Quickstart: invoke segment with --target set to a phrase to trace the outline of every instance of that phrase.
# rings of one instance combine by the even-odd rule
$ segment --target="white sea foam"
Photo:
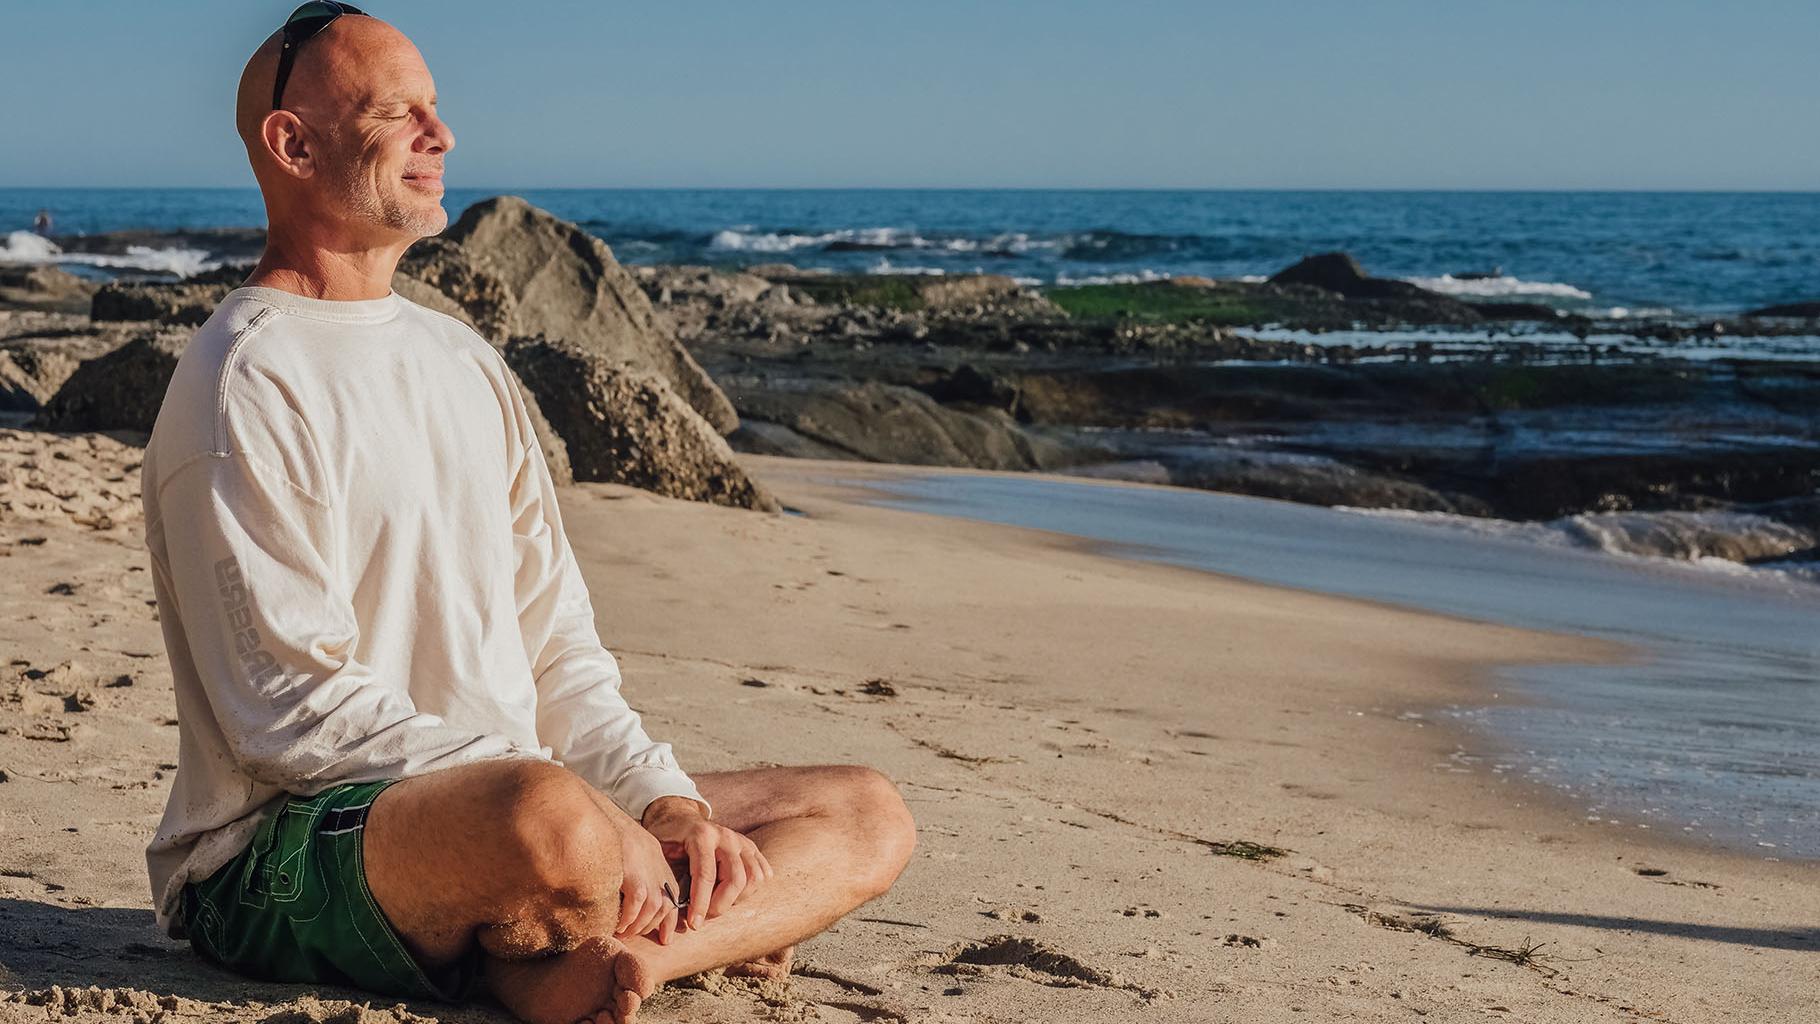
[[[1134,272],[1124,272],[1109,274],[1089,275],[1076,277],[1063,273],[1058,273],[1055,283],[1063,286],[1086,285],[1132,284],[1169,280],[1174,275],[1147,269]]]
[[[717,232],[710,242],[710,248],[724,251],[778,253],[825,244],[830,236],[769,233],[753,233],[728,229]]]
[[[0,246],[0,259],[7,262],[30,263],[44,263],[53,262],[61,250],[48,239],[28,231],[12,231],[6,237],[4,246]]]
[[[1452,275],[1443,275],[1439,277],[1411,277],[1408,281],[1428,290],[1448,295],[1487,298],[1560,298],[1584,301],[1592,298],[1591,293],[1569,284],[1552,282],[1533,282],[1506,275],[1484,278],[1457,278]]]
[[[708,246],[719,251],[777,253],[824,247],[834,243],[877,248],[931,250],[961,253],[1019,253],[1056,248],[1062,243],[1054,239],[1034,238],[1023,232],[1010,232],[983,239],[963,237],[930,238],[911,230],[889,227],[855,228],[816,233],[761,232],[746,224],[716,232]]]
[[[1820,542],[1812,533],[1765,516],[1742,512],[1700,511],[1582,513],[1544,522],[1521,522],[1434,512],[1343,507],[1344,512],[1417,521],[1487,537],[1501,537],[1561,548],[1571,548],[1633,558],[1669,560],[1724,572],[1755,572],[1742,561],[1774,558],[1809,549]],[[1811,571],[1806,563],[1766,567],[1800,579]]]
[[[944,268],[891,263],[889,259],[881,258],[868,269],[868,273],[878,275],[929,276],[943,276],[949,272]]]
[[[219,267],[221,261],[211,260],[207,250],[174,248],[158,249],[142,246],[128,246],[125,254],[107,254],[66,252],[49,240],[27,231],[13,231],[6,236],[4,245],[0,245],[0,262],[42,264],[81,265],[112,269],[144,270],[186,277]]]

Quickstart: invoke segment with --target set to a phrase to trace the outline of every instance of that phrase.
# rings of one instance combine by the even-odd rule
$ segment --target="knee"
[[[527,896],[539,902],[546,897],[570,905],[616,904],[620,878],[620,840],[614,825],[596,803],[589,785],[573,773],[552,763],[527,759],[503,764],[494,781],[498,788],[494,805],[500,809],[498,834]]]
[[[895,784],[884,774],[868,767],[843,766],[836,769],[838,785],[832,788],[841,794],[843,816],[855,825],[862,838],[865,851],[854,877],[864,888],[864,899],[871,899],[884,894],[908,864],[916,844],[916,825]]]

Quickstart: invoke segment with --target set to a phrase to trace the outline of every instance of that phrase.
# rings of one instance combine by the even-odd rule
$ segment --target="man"
[[[596,635],[588,596],[562,528],[553,486],[512,378],[495,351],[466,326],[405,301],[389,290],[396,263],[413,241],[444,229],[443,162],[453,143],[422,56],[398,30],[342,4],[308,3],[251,57],[239,86],[236,120],[268,208],[269,236],[262,260],[197,333],[178,365],[144,460],[147,537],[180,715],[180,768],[148,861],[159,923],[226,967],[263,978],[348,983],[391,994],[460,999],[479,981],[528,1022],[627,1021],[659,983],[710,968],[786,973],[791,947],[887,889],[910,857],[915,828],[890,782],[866,768],[784,768],[687,776],[618,695],[619,669]]]

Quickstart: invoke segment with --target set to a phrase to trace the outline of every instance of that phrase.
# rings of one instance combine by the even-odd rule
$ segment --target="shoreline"
[[[770,996],[724,979],[669,990],[650,1006],[652,1020],[707,1021],[750,1015],[759,1001],[824,1020],[1105,1019],[1194,1024],[1211,1019],[1286,1019],[1286,1006],[1326,1019],[1478,1018],[1488,1012],[1543,1022],[1782,1020],[1812,992],[1803,967],[1819,947],[1820,897],[1807,868],[1611,835],[1473,778],[1434,768],[1453,745],[1440,729],[1397,717],[1415,701],[1479,692],[1483,665],[1587,655],[1593,644],[1094,554],[1053,535],[873,506],[808,480],[828,469],[805,461],[749,460],[799,516],[758,515],[594,483],[561,490],[563,514],[607,643],[624,665],[627,697],[693,772],[764,763],[873,763],[899,781],[922,827],[918,856],[896,890],[804,947],[805,971]],[[119,494],[120,521],[85,528],[53,508],[41,520],[0,522],[0,600],[40,610],[0,624],[15,663],[0,721],[0,796],[10,827],[0,834],[0,989],[93,985],[193,1000],[189,1012],[253,1024],[284,1008],[325,1022],[358,994],[234,980],[151,932],[141,850],[164,800],[174,749],[169,686],[129,494]],[[50,446],[95,445],[93,482],[119,475],[136,450],[85,435],[19,435],[39,463],[76,473],[92,454],[50,455]],[[449,1021],[500,1021],[491,1011],[414,1005],[410,1012]],[[44,1020],[45,1007],[0,1001],[0,1020]],[[105,1022],[107,1012],[79,1000],[60,1020]],[[377,1006],[368,1024],[415,1024]],[[1497,957],[1541,942],[1525,965]]]
[[[1016,474],[853,463],[823,463],[824,474],[773,459],[759,464],[793,479],[823,483],[844,499],[1022,529],[1053,537],[1065,547],[1112,558],[1168,567],[1245,585],[1280,587],[1311,595],[1442,618],[1467,625],[1484,625],[1530,631],[1572,646],[1573,655],[1487,665],[1477,698],[1420,701],[1407,711],[1456,737],[1458,749],[1452,756],[1466,758],[1475,775],[1520,783],[1530,799],[1552,804],[1565,816],[1651,833],[1666,844],[1794,863],[1820,861],[1820,851],[1769,842],[1743,825],[1715,827],[1691,815],[1650,817],[1662,811],[1587,790],[1589,779],[1576,777],[1571,770],[1546,771],[1534,746],[1526,749],[1519,733],[1488,720],[1489,716],[1566,711],[1559,691],[1564,683],[1595,687],[1598,669],[1629,671],[1651,680],[1665,658],[1672,664],[1677,654],[1646,634],[1611,637],[1589,622],[1574,628],[1559,624],[1541,625],[1344,590],[1185,561],[1181,549],[1106,539],[1051,526],[1023,526],[1003,519],[981,518],[982,508],[943,512],[939,500],[872,485],[871,481],[918,481],[949,476],[1130,489],[1167,494],[1181,489],[1139,482],[1090,480],[1056,474]],[[1609,562],[1613,572],[1629,571],[1622,557],[1584,553],[1580,557]],[[1660,685],[1673,685],[1677,678],[1670,672]],[[1682,713],[1696,717],[1701,709],[1691,706]],[[1581,740],[1595,739],[1582,728]],[[1703,581],[1688,577],[1684,586]],[[1002,504],[989,514],[1003,514]]]

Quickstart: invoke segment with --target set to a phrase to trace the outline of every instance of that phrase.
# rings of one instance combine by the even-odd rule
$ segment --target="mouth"
[[[441,193],[444,189],[441,171],[429,172],[408,173],[402,176],[402,180],[410,187],[423,191]]]

